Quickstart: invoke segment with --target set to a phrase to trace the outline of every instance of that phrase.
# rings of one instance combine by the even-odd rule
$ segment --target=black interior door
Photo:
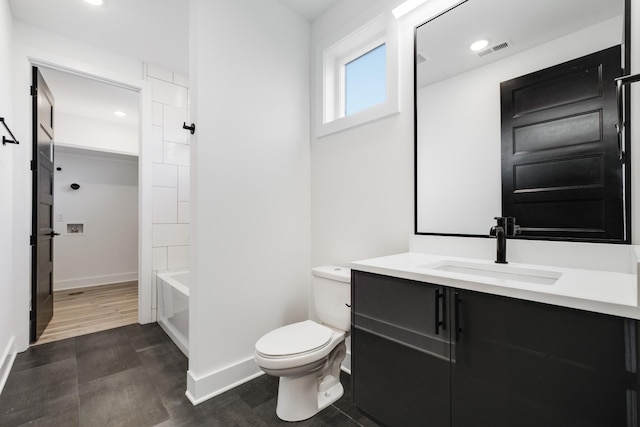
[[[623,167],[626,160],[621,157],[615,125],[617,116],[615,78],[621,75],[621,46],[615,46],[587,56],[501,83],[502,129],[502,215],[515,217],[523,236],[531,236],[596,241],[628,241],[628,230],[625,226]]]
[[[53,227],[53,185],[54,127],[54,99],[47,85],[37,67],[32,67],[32,128],[33,148],[32,165],[33,189],[32,212],[32,234],[31,238],[32,252],[32,291],[30,321],[31,341],[36,342],[49,322],[53,314],[53,238],[55,234]]]

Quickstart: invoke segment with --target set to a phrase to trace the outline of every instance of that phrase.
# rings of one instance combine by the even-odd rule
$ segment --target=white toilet
[[[312,268],[312,289],[316,313],[321,323],[308,320],[284,326],[270,332],[258,340],[255,346],[255,361],[266,374],[280,377],[279,384],[276,413],[279,418],[285,421],[299,421],[308,419],[340,398],[344,392],[340,379],[340,367],[346,353],[345,339],[350,329],[350,269],[332,266]]]

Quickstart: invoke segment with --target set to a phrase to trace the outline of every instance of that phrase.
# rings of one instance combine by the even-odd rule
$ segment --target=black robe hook
[[[192,122],[189,126],[185,123],[187,122],[183,122],[183,129],[190,130],[190,133],[193,135],[195,132],[195,124],[193,123]]]

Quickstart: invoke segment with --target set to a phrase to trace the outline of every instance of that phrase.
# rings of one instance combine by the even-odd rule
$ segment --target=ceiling
[[[623,14],[624,0],[535,0],[473,0],[464,3],[448,13],[430,21],[417,29],[416,52],[426,60],[418,65],[417,86],[421,87],[476,68],[539,45]],[[481,38],[487,39],[492,47],[506,41],[510,47],[499,51],[482,56],[468,50],[469,44]]]
[[[80,0],[9,0],[13,18],[18,21],[91,44],[97,47],[187,75],[189,59],[189,0],[106,0],[103,6],[97,7]],[[137,125],[138,96],[136,92],[75,75],[43,68],[43,74],[51,89],[56,100],[56,108],[60,112],[131,125]],[[338,0],[277,0],[309,21],[313,20],[334,4]],[[127,111],[126,118],[118,118],[113,113],[117,109]]]
[[[82,0],[9,0],[14,19],[91,44],[95,46],[188,75],[188,40],[189,34],[188,2],[184,0],[106,0],[103,6],[93,6]]]
[[[305,18],[310,21],[314,20],[325,11],[338,1],[336,0],[279,0],[279,1]]]
[[[65,72],[40,67],[42,74],[54,97],[56,112],[64,113],[82,117],[88,117],[122,125],[137,126],[139,121],[138,117],[139,97],[136,91],[120,87]],[[123,111],[127,116],[121,117],[115,115],[114,111]]]
[[[104,49],[188,75],[189,52],[189,0],[106,0],[103,6],[93,6],[82,0],[9,0],[14,19],[97,46]],[[278,0],[311,22],[338,0]]]

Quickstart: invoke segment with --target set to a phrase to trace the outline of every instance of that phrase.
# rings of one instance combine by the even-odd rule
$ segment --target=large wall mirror
[[[415,28],[416,167],[416,234],[487,236],[496,216],[515,216],[517,222],[526,230],[531,218],[545,218],[542,225],[530,226],[523,236],[529,238],[629,242],[630,165],[623,153],[630,139],[616,132],[618,102],[614,78],[625,74],[624,63],[629,57],[628,28],[625,7],[629,7],[630,0],[468,0]],[[608,55],[613,51],[618,65],[613,75],[598,65],[588,65],[578,74],[565,73],[576,69],[572,61],[597,53]],[[551,108],[539,103],[542,97],[561,97],[572,91],[588,101],[580,111],[576,110],[577,101],[570,97],[559,103],[564,105],[561,120],[548,115]],[[586,80],[596,81],[595,93],[615,108],[607,110],[592,105]],[[557,69],[565,74],[545,89],[539,89],[539,82],[547,82],[547,75],[538,72]],[[609,234],[592,231],[604,220],[613,222],[615,230]],[[505,188],[516,195],[516,216],[504,195]],[[605,187],[616,196],[605,204],[597,198]],[[489,43],[478,51],[472,51],[469,46],[479,39]],[[610,153],[597,151],[605,139],[613,147]],[[505,154],[516,155],[521,164],[505,163]],[[552,215],[565,209],[570,204],[571,214],[558,219]],[[517,185],[509,190],[505,176],[511,173]],[[603,210],[607,203],[613,207],[613,214]],[[541,154],[555,153],[555,159],[544,158]],[[505,141],[512,137],[512,146],[505,148]],[[505,107],[513,117],[505,120]],[[511,120],[513,124],[506,131],[504,125]],[[597,153],[581,151],[596,148]]]

